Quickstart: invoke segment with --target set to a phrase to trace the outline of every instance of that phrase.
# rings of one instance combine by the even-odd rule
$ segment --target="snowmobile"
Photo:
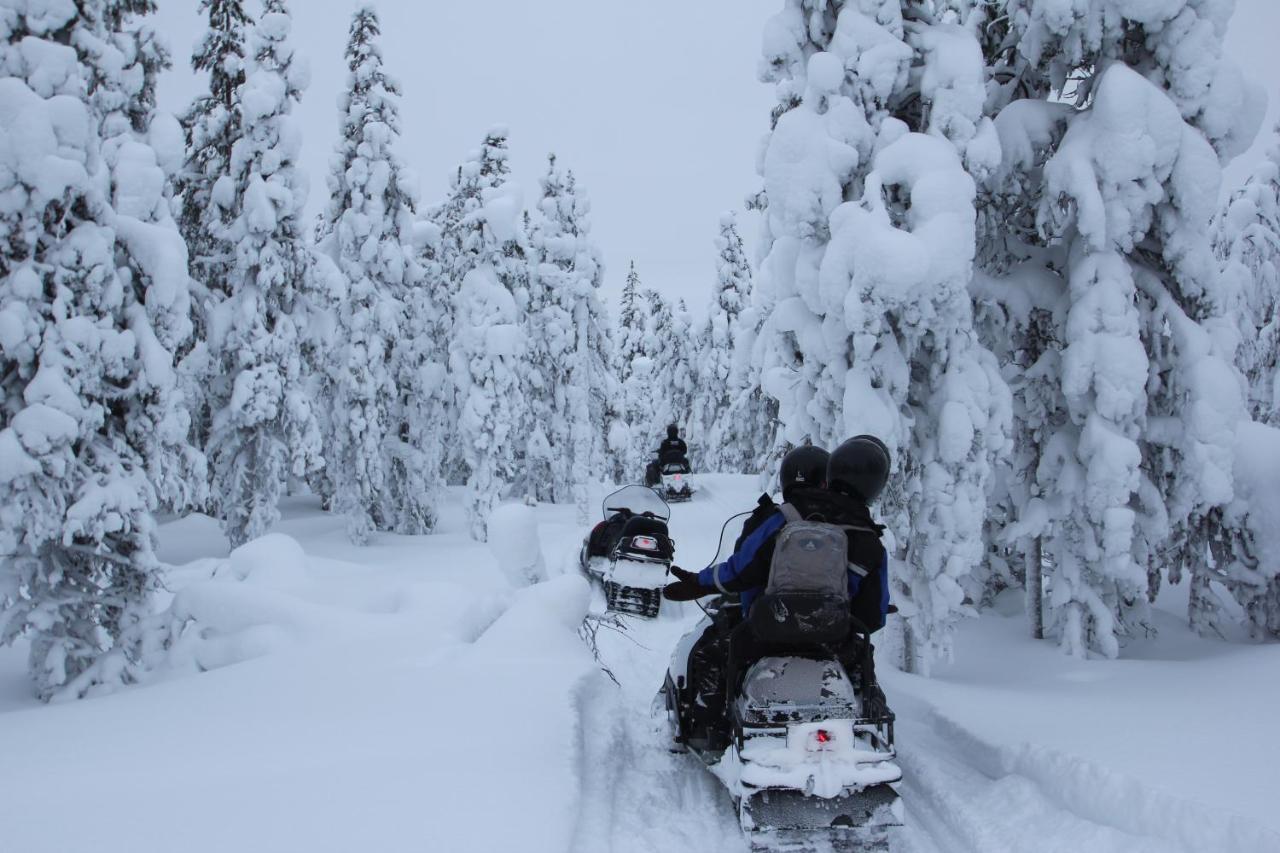
[[[646,473],[648,485],[658,491],[669,502],[683,502],[691,500],[695,490],[690,479],[691,467],[686,456],[673,453],[664,454],[656,450],[654,459]]]
[[[723,722],[707,726],[704,702],[698,694],[699,673],[690,673],[690,656],[703,633],[714,621],[722,631],[735,623],[738,604],[716,598],[706,610],[708,615],[679,642],[655,704],[666,709],[676,748],[693,752],[729,789],[752,851],[889,851],[893,829],[903,824],[903,809],[897,788],[903,774],[895,761],[893,718],[877,686],[870,685],[868,665],[850,673],[827,645],[772,647],[761,643],[727,702],[728,732],[723,731]]]
[[[682,460],[677,462],[669,462],[660,466],[661,486],[663,494],[668,501],[677,502],[683,502],[691,500],[694,490],[690,481],[690,467],[687,461]]]
[[[605,498],[603,509],[604,520],[595,526],[584,541],[580,554],[580,563],[585,573],[603,586],[609,610],[653,618],[659,614],[662,597],[661,593],[674,558],[674,542],[668,534],[669,506],[657,492],[644,486],[630,484]]]

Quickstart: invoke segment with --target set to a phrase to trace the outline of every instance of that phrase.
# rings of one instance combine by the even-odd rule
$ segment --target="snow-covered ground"
[[[617,685],[601,672],[576,634],[584,612],[602,609],[601,597],[577,575],[576,557],[583,530],[568,507],[538,507],[536,514],[548,581],[530,588],[466,535],[459,501],[452,502],[443,533],[432,537],[380,536],[366,549],[348,545],[341,525],[305,499],[294,499],[274,535],[231,556],[213,521],[197,516],[165,525],[161,540],[176,608],[203,626],[175,651],[175,669],[161,680],[107,697],[45,707],[29,697],[22,648],[0,651],[0,849],[31,853],[183,851],[738,851],[746,849],[724,789],[689,756],[668,752],[664,721],[650,712],[672,646],[699,614],[694,605],[666,606],[658,621],[632,620],[626,635],[602,630],[598,648]],[[1169,614],[1160,644],[1137,644],[1122,661],[1077,662],[1026,638],[1016,601],[1005,601],[1004,612],[963,628],[956,660],[927,680],[879,668],[898,721],[909,825],[900,846],[907,851],[1272,851],[1280,849],[1280,817],[1274,807],[1280,739],[1273,723],[1280,689],[1280,648],[1196,639]],[[752,478],[709,476],[695,501],[672,508],[678,562],[693,569],[711,560],[724,518],[751,505],[756,493]]]

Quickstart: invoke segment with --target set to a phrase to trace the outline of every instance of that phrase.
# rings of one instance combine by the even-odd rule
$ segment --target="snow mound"
[[[273,533],[255,539],[232,551],[228,563],[228,569],[236,579],[260,586],[275,588],[285,588],[297,585],[305,581],[307,574],[307,556],[299,543],[285,534]]]
[[[524,586],[546,579],[547,573],[538,533],[536,516],[532,507],[518,503],[507,503],[494,508],[489,520],[489,546],[502,571],[513,585]]]

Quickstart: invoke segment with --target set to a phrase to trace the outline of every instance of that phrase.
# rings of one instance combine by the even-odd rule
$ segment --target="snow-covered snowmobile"
[[[654,460],[648,467],[646,474],[647,485],[656,490],[669,502],[683,502],[691,500],[695,490],[690,476],[691,468],[686,455],[656,451]]]
[[[690,466],[687,460],[681,460],[660,464],[659,469],[661,481],[661,491],[666,500],[673,502],[683,502],[691,500],[695,490],[690,478]]]
[[[700,665],[699,640],[714,621],[721,641],[738,620],[738,605],[718,598],[707,608],[708,616],[678,643],[658,699],[665,706],[676,744],[695,753],[728,788],[739,811],[740,823],[754,851],[888,851],[893,829],[903,824],[903,811],[896,784],[902,779],[893,744],[893,718],[878,687],[871,683],[873,667],[863,664],[848,671],[829,643],[772,645],[758,640],[741,676],[731,671],[729,678],[738,682],[727,698],[727,732],[722,718],[709,725],[707,708],[720,703],[698,695],[706,686],[705,673],[690,670]]]
[[[604,521],[596,525],[584,541],[580,554],[581,566],[588,576],[602,584],[609,610],[651,617],[658,616],[662,598],[661,592],[674,557],[674,543],[668,532],[670,509],[661,496],[651,488],[631,484],[606,497],[603,506]]]

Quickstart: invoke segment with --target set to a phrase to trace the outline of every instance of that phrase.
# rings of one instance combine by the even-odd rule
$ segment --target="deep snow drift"
[[[231,554],[213,522],[198,515],[163,526],[162,545],[175,612],[198,619],[174,652],[174,668],[164,679],[107,697],[44,707],[29,697],[23,648],[0,651],[0,848],[33,853],[183,851],[567,851],[744,850],[724,788],[691,757],[668,752],[665,722],[650,706],[675,642],[700,614],[694,606],[667,606],[657,621],[628,620],[628,632],[599,631],[600,658],[620,683],[611,683],[577,635],[583,614],[604,604],[576,573],[582,529],[571,507],[539,506],[532,532],[523,509],[505,513],[523,542],[541,542],[542,564],[469,541],[458,500],[446,511],[444,533],[428,537],[377,536],[367,549],[347,545],[341,526],[306,499],[294,499],[273,534]],[[1280,693],[1280,648],[1196,639],[1169,616],[1159,644],[1138,644],[1122,660],[1081,662],[1063,657],[1051,644],[1026,641],[1017,602],[1003,602],[1006,614],[963,626],[955,662],[925,680],[879,667],[896,710],[909,824],[899,845],[906,850],[1262,851],[1280,849],[1280,820],[1272,806],[1280,739],[1271,723]],[[678,563],[693,569],[711,560],[723,519],[755,502],[752,478],[710,475],[696,500],[672,509]],[[544,571],[550,580],[524,587]]]

